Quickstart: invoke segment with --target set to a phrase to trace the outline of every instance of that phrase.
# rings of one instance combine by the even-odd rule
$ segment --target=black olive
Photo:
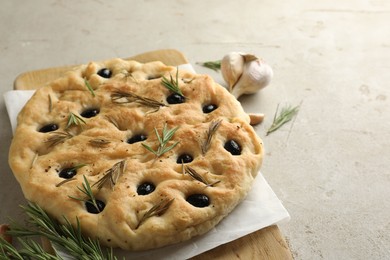
[[[97,214],[103,211],[105,207],[105,203],[99,200],[95,200],[97,205],[97,209],[96,207],[91,200],[85,202],[85,205],[88,212],[93,214]]]
[[[213,111],[218,108],[218,106],[213,104],[207,104],[209,105],[205,105],[203,108],[203,112],[205,113],[209,113]]]
[[[189,163],[193,161],[193,157],[191,155],[187,154],[181,154],[177,159],[177,163],[180,164],[185,163]]]
[[[109,69],[105,68],[101,69],[96,73],[100,76],[104,78],[110,78],[112,74],[112,73]]]
[[[147,138],[147,136],[143,134],[141,134],[133,136],[127,140],[127,143],[131,144],[134,143],[146,140]]]
[[[99,109],[91,108],[93,109],[89,109],[85,110],[80,114],[82,117],[89,118],[96,116],[98,113],[99,115],[100,110]]]
[[[59,177],[66,179],[70,179],[71,178],[77,174],[77,169],[75,168],[66,168],[62,169],[59,173]]]
[[[185,97],[179,94],[175,93],[174,93],[170,95],[166,99],[169,104],[175,104],[184,103],[185,101]]]
[[[209,206],[210,202],[208,197],[206,195],[202,194],[195,194],[188,196],[186,200],[188,201],[187,202],[196,207],[205,207]]]
[[[138,194],[141,195],[147,195],[151,193],[155,190],[155,188],[154,184],[153,184],[149,182],[145,182],[138,186],[137,191]]]
[[[235,141],[233,140],[229,140],[225,143],[224,148],[228,151],[233,155],[240,155],[241,153],[241,149],[240,145]]]
[[[48,124],[44,126],[39,129],[39,133],[40,132],[44,133],[54,131],[58,129],[58,125],[56,124]]]

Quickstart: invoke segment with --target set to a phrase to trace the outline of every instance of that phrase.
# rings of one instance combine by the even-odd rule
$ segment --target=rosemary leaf
[[[135,102],[149,107],[156,108],[157,110],[161,107],[167,106],[165,104],[153,99],[140,96],[136,94],[130,92],[116,91],[111,95],[111,99],[113,103],[122,104]]]
[[[189,174],[191,177],[198,181],[203,183],[208,187],[212,186],[222,181],[219,180],[212,183],[210,183],[198,173],[192,168],[188,166],[186,166],[185,169],[185,173]]]
[[[213,136],[216,132],[222,121],[223,120],[216,120],[218,121],[213,121],[211,122],[208,130],[206,133],[206,138],[204,142],[203,142],[201,146],[202,153],[204,156],[210,147],[211,143],[211,141]]]
[[[49,147],[54,146],[65,141],[66,140],[72,138],[73,136],[72,134],[66,131],[67,132],[54,132],[50,133],[51,135],[45,142],[49,143]]]
[[[213,70],[217,72],[221,69],[221,60],[217,60],[217,61],[198,62],[197,64],[201,65],[202,66]]]
[[[180,141],[176,141],[174,144],[168,147],[166,147],[162,148],[159,152],[160,155],[161,153],[161,155],[173,149],[179,142]]]
[[[120,175],[123,173],[125,165],[125,160],[123,160],[119,162],[114,164],[112,167],[105,172],[104,176],[92,185],[93,188],[96,185],[98,189],[101,189],[107,181],[109,181],[111,188],[112,189],[113,189],[118,180]]]
[[[155,151],[149,146],[143,143],[141,143],[145,149],[146,149],[154,154],[158,157],[158,155],[156,151]]]
[[[193,168],[186,166],[185,169],[185,173],[189,174],[190,176],[196,180],[201,182],[207,185],[208,183],[201,175],[196,172]]]
[[[59,187],[64,184],[68,182],[76,180],[73,176],[72,178],[68,179],[66,179],[62,181],[55,185],[57,187]]]
[[[85,176],[86,175],[83,175],[84,181],[82,184],[82,188],[78,187],[77,187],[79,191],[80,191],[87,197],[85,198],[79,198],[67,195],[70,197],[70,198],[88,203],[90,203],[95,207],[98,212],[100,212],[99,208],[97,204],[96,200],[89,182]]]
[[[147,149],[149,151],[156,155],[156,158],[160,157],[163,154],[173,149],[179,142],[179,141],[176,142],[170,146],[167,146],[167,144],[173,136],[179,127],[177,127],[170,129],[167,128],[167,124],[164,124],[164,126],[162,132],[162,137],[158,132],[158,131],[155,127],[154,130],[156,135],[159,143],[157,150],[155,150],[148,145],[142,143],[143,147]]]
[[[169,141],[173,136],[175,132],[176,132],[179,127],[175,127],[175,128],[169,130],[167,127],[167,124],[165,124],[163,128],[163,137],[162,142],[165,143]]]
[[[291,107],[290,105],[287,106],[282,108],[279,114],[278,113],[279,106],[278,104],[274,117],[273,122],[269,129],[267,130],[266,135],[268,135],[278,129],[286,123],[292,120],[297,114],[300,106]]]
[[[85,120],[83,119],[79,116],[71,112],[70,113],[68,118],[68,122],[65,128],[66,129],[67,129],[71,126],[74,125],[83,127],[82,126],[82,124],[86,124]]]
[[[76,170],[81,168],[87,165],[88,164],[78,164],[74,166],[70,169],[72,170]]]
[[[158,204],[154,206],[145,213],[138,223],[135,229],[138,229],[139,227],[144,221],[153,216],[160,215],[162,215],[170,206],[173,203],[174,199],[173,197],[171,200],[167,199],[162,201]]]
[[[89,82],[85,77],[84,80],[84,81],[87,88],[89,90],[93,97],[95,97],[95,93],[92,87]]]
[[[120,72],[120,74],[123,74],[123,78],[126,82],[130,77],[135,83],[139,83],[137,79],[128,71],[124,70],[125,71]]]
[[[155,128],[154,127],[155,135],[156,135],[158,140],[160,144],[163,143],[163,138],[162,140],[159,134],[157,129]],[[165,130],[165,124],[162,132],[162,133],[164,137]]]
[[[170,75],[170,79],[168,80],[164,75],[162,78],[162,85],[168,89],[169,90],[173,92],[182,96],[184,96],[179,87],[178,75],[179,71],[177,68],[176,73],[176,79],[173,79],[172,75]]]

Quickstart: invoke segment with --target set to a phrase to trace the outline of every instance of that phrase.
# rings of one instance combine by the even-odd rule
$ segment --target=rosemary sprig
[[[218,60],[214,61],[200,62],[196,63],[202,66],[213,70],[217,72],[221,69],[221,60]]]
[[[0,259],[15,259],[19,260],[30,259],[35,259],[54,260],[63,259],[50,254],[43,249],[42,246],[33,240],[25,240],[18,237],[18,241],[21,247],[19,251],[10,243],[6,241],[0,237]]]
[[[92,185],[93,188],[96,185],[98,189],[101,189],[108,180],[109,182],[112,190],[120,176],[123,173],[125,165],[125,160],[123,160],[119,162],[114,164],[112,167],[105,172],[104,176]]]
[[[172,75],[170,73],[170,77],[169,81],[164,75],[162,78],[162,85],[171,91],[182,96],[184,96],[179,87],[178,75],[179,71],[177,68],[176,73],[176,79],[173,79]]]
[[[122,74],[123,74],[123,79],[126,81],[130,78],[136,83],[138,84],[139,83],[137,79],[133,76],[133,74],[126,70],[123,71],[119,73]]]
[[[24,227],[16,223],[11,224],[11,227],[7,234],[25,240],[22,244],[23,248],[19,251],[9,243],[8,244],[4,243],[4,240],[0,239],[0,259],[14,259],[9,254],[10,252],[15,255],[16,259],[63,259],[55,253],[54,258],[50,258],[47,253],[42,250],[40,246],[32,241],[29,237],[37,237],[41,236],[46,238],[56,246],[65,250],[65,252],[76,259],[88,260],[93,259],[106,259],[113,260],[117,259],[113,254],[112,248],[107,249],[104,253],[97,239],[82,237],[80,224],[78,218],[76,227],[73,227],[68,220],[64,217],[65,224],[61,224],[49,216],[44,210],[34,203],[29,202],[27,206],[21,206],[22,208],[28,216],[27,225]],[[19,258],[18,255],[24,256],[24,258]],[[1,257],[5,254],[4,258]]]
[[[65,128],[66,129],[67,129],[71,126],[73,125],[80,126],[82,127],[83,125],[81,124],[86,124],[85,120],[81,118],[81,117],[71,112],[69,113],[68,122]]]
[[[130,92],[116,91],[111,95],[111,99],[113,103],[122,104],[135,102],[140,104],[143,105],[154,108],[157,110],[161,107],[167,106],[165,104],[153,99],[140,96],[136,94]]]
[[[279,104],[278,104],[274,117],[273,122],[269,129],[267,130],[266,135],[268,135],[278,129],[286,123],[292,120],[297,114],[299,110],[300,105],[293,107],[292,107],[289,105],[282,108],[279,114],[278,115]]]
[[[50,133],[51,135],[45,142],[49,143],[50,148],[51,147],[63,142],[68,139],[72,138],[73,136],[72,134],[66,131],[67,132],[52,132]]]
[[[158,204],[149,209],[143,216],[139,221],[135,229],[138,229],[139,227],[144,221],[153,216],[159,215],[159,216],[163,214],[170,206],[173,203],[174,199],[174,198],[170,199],[166,199],[162,201]]]
[[[77,179],[73,177],[69,179],[66,179],[60,182],[55,185],[57,187],[59,187],[64,184],[68,182],[76,180]]]
[[[176,127],[172,129],[168,129],[166,124],[165,123],[162,132],[162,136],[157,132],[159,131],[155,128],[154,127],[155,133],[159,142],[159,146],[158,146],[157,150],[154,150],[149,146],[143,143],[142,144],[146,149],[156,155],[156,158],[160,157],[163,154],[169,151],[175,147],[179,142],[180,141],[177,141],[173,144],[171,146],[167,146],[167,144],[179,127]]]
[[[203,183],[208,187],[212,186],[222,181],[219,180],[212,183],[207,183],[209,182],[205,179],[198,173],[192,168],[188,166],[186,166],[185,169],[185,173],[189,174],[191,177],[198,181]]]
[[[84,77],[84,82],[88,90],[89,90],[93,97],[95,97],[96,96],[94,91],[88,80],[85,78]]]
[[[82,188],[78,187],[77,187],[79,191],[80,191],[88,198],[79,198],[67,195],[70,197],[70,198],[88,203],[90,203],[95,207],[98,212],[100,212],[99,208],[96,201],[94,194],[90,185],[89,182],[85,176],[86,175],[83,175],[84,181],[82,184]]]
[[[201,146],[202,153],[204,156],[208,150],[211,144],[211,141],[213,136],[216,132],[222,121],[223,120],[216,120],[218,121],[213,121],[211,122],[208,130],[206,133],[206,138],[204,142],[203,142]]]

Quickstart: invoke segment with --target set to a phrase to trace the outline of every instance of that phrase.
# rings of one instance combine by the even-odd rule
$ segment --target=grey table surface
[[[264,142],[266,151],[262,172],[291,215],[291,221],[279,226],[296,259],[384,259],[390,257],[390,70],[390,2],[385,0],[316,1],[304,0],[291,1],[271,0],[227,1],[183,1],[106,1],[22,0],[18,1],[2,0],[0,11],[0,95],[12,89],[13,79],[24,71],[118,57],[127,57],[155,49],[173,48],[183,52],[199,73],[208,73],[217,81],[224,84],[220,74],[196,65],[196,62],[221,59],[229,51],[253,53],[267,60],[274,70],[274,79],[268,87],[256,94],[239,98],[247,112],[262,112],[266,114],[266,120],[255,129]],[[7,222],[9,218],[22,218],[18,204],[26,203],[8,165],[8,151],[12,138],[12,134],[3,98],[0,103],[0,222]],[[293,125],[289,124],[269,136],[265,136],[266,129],[270,126],[277,104],[301,104],[301,109]]]

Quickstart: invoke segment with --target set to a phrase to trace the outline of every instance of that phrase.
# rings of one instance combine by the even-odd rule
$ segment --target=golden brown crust
[[[210,230],[244,198],[249,190],[261,164],[263,153],[261,141],[249,124],[249,116],[245,114],[238,101],[208,76],[179,71],[179,86],[185,97],[185,102],[180,104],[168,104],[166,98],[172,93],[161,84],[161,76],[169,77],[170,73],[175,79],[176,69],[157,62],[143,64],[133,61],[116,59],[82,66],[37,91],[18,116],[18,126],[11,146],[9,159],[11,167],[27,199],[38,204],[53,216],[61,221],[63,215],[74,225],[79,218],[84,234],[98,238],[105,245],[132,250],[145,250],[183,241]],[[105,209],[97,214],[88,213],[84,203],[69,197],[85,198],[78,187],[82,187],[84,175],[91,185],[95,184],[113,167],[123,161],[123,167],[114,186],[108,181],[99,190],[96,185],[92,187],[95,197],[105,203]],[[175,147],[158,158],[145,148],[144,144],[156,149],[158,142],[155,129],[160,135],[165,124],[170,129],[179,126],[168,145],[179,142]],[[113,100],[113,95],[119,91],[160,102],[161,107],[152,107],[140,102],[128,102],[124,99]],[[83,119],[86,124],[67,126],[70,113],[77,115],[90,108],[99,109],[97,116]],[[145,213],[154,206],[169,199],[174,199],[167,210],[158,215],[140,222]],[[202,208],[193,206],[185,200],[191,194],[205,194],[210,200],[210,205]],[[58,186],[65,179],[58,176],[61,169],[83,164],[73,179]],[[233,155],[223,147],[228,140],[235,140],[242,148],[240,155]],[[137,186],[146,181],[154,184],[155,190],[147,195],[138,195]],[[202,151],[210,126],[218,122],[218,126],[207,151]],[[209,184],[218,182],[210,187],[184,171],[189,166]],[[185,153],[193,156],[193,161],[184,165],[177,162],[178,156]],[[146,140],[131,144],[127,143],[128,138],[140,134],[147,136]],[[38,131],[47,124],[57,124],[59,130],[43,133]],[[113,75],[108,79],[101,77],[96,73],[103,68],[109,68]],[[217,105],[217,109],[209,113],[203,113],[202,107],[209,104]],[[85,79],[95,91],[90,92],[86,86]],[[65,138],[54,141],[61,133]]]

